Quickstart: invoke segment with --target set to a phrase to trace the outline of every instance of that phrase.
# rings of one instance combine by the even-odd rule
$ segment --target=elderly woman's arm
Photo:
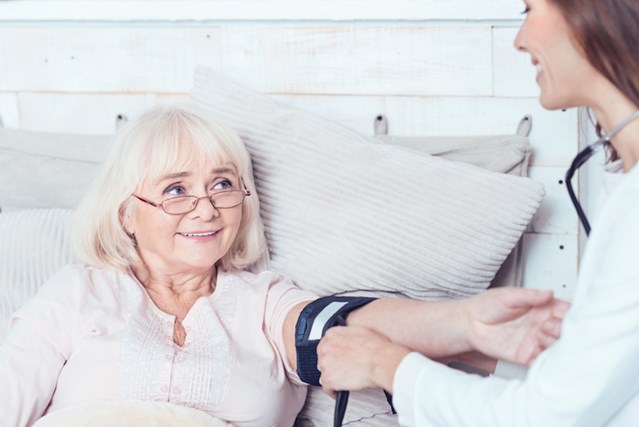
[[[392,341],[433,358],[443,357],[473,351],[478,351],[492,357],[529,365],[539,353],[555,341],[559,336],[563,316],[569,305],[565,302],[553,298],[552,292],[517,288],[499,288],[489,290],[473,297],[462,300],[430,302],[390,299],[377,300],[348,316],[348,324],[368,327]]]
[[[430,302],[398,299],[379,299],[351,313],[347,320],[349,325],[364,326],[409,349],[436,358],[474,351],[478,351],[493,357],[528,365],[540,352],[559,337],[561,320],[568,306],[565,302],[554,299],[552,292],[512,288],[501,288],[487,291],[474,297],[463,300]],[[290,311],[284,324],[284,335],[288,359],[296,367],[294,335],[296,321],[305,304],[299,304]]]
[[[0,347],[0,414],[2,414],[2,425],[15,427],[30,426],[41,417],[48,405],[55,389],[59,374],[65,362],[64,357],[25,320],[19,318],[14,320],[8,334]]]
[[[15,426],[31,425],[42,416],[47,409],[58,385],[58,380],[67,360],[71,357],[75,344],[76,329],[79,324],[76,308],[83,303],[77,296],[89,288],[73,267],[65,267],[54,275],[41,286],[37,294],[12,315],[8,333],[0,348],[0,425]]]

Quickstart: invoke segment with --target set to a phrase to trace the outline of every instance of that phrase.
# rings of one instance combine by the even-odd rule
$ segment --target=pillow
[[[201,427],[221,427],[231,425],[199,410],[166,402],[144,401],[114,401],[74,406],[61,409],[44,416],[32,426],[37,427],[82,427],[86,426],[97,427],[174,427],[178,426]]]
[[[61,134],[5,129],[0,127],[0,182],[11,182],[17,185],[6,185],[0,188],[0,210],[7,211],[28,208],[49,208],[53,207],[66,208],[76,206],[97,172],[99,163],[103,160],[110,144],[111,136]]]
[[[475,166],[445,160],[402,147],[384,144],[374,137],[366,137],[308,113],[287,108],[225,79],[209,68],[201,66],[196,69],[191,102],[213,118],[228,124],[240,134],[250,151],[270,250],[270,267],[293,279],[302,288],[323,295],[363,289],[393,292],[420,299],[460,298],[475,294],[486,288],[504,260],[514,247],[541,202],[544,193],[542,185],[531,180],[487,171]]]
[[[387,143],[404,146],[416,150],[450,160],[463,162],[475,165],[488,170],[520,176],[527,176],[527,168],[531,152],[530,142],[527,136],[515,134],[511,135],[483,136],[461,137],[400,137],[384,135],[376,135],[377,138]]]
[[[399,426],[397,416],[392,414],[391,409],[381,389],[371,389],[363,391],[351,392],[349,398],[348,405],[344,416],[343,425],[359,425],[386,427]],[[323,427],[332,425],[335,404],[335,400],[324,393],[320,387],[310,386],[304,406],[296,419],[295,427]]]
[[[68,230],[71,213],[70,209],[33,209],[21,211],[9,212],[0,214],[0,343],[6,334],[9,316],[37,292],[40,286],[52,275],[63,266],[73,261],[69,248],[68,235]]]
[[[463,162],[475,165],[491,171],[511,174],[517,176],[527,176],[529,162],[531,154],[530,142],[528,138],[532,124],[531,116],[525,116],[520,122],[516,134],[510,135],[456,137],[452,136],[430,137],[400,137],[376,134],[377,138],[387,143],[405,146],[426,153],[450,160]],[[520,241],[504,262],[491,282],[491,287],[500,286],[522,286],[523,273],[522,242]]]

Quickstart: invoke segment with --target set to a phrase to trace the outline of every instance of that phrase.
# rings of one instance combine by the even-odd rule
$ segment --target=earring
[[[134,247],[137,247],[137,242],[136,238],[135,233],[131,233],[127,232],[127,234],[130,238],[132,242]]]

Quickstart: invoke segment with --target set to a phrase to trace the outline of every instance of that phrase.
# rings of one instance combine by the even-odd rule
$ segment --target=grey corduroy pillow
[[[519,239],[543,198],[544,192],[542,185],[529,179],[488,171],[472,165],[449,161],[402,147],[385,144],[308,113],[288,108],[226,79],[210,68],[197,67],[191,101],[207,115],[234,128],[244,140],[251,154],[271,256],[270,267],[293,279],[301,287],[323,295],[358,290],[386,291],[423,299],[459,298],[475,294],[486,288]]]

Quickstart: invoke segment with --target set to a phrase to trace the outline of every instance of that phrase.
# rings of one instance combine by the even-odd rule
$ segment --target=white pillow
[[[33,427],[83,427],[87,426],[96,427],[172,427],[182,426],[195,427],[221,427],[231,425],[202,411],[188,407],[180,406],[166,402],[144,401],[114,401],[68,407],[51,413],[38,420]]]
[[[529,179],[489,172],[474,166],[440,159],[402,147],[383,144],[374,137],[366,137],[308,113],[287,108],[225,79],[209,68],[200,66],[196,70],[191,102],[211,116],[233,127],[245,141],[251,153],[271,255],[271,268],[295,280],[300,287],[323,295],[363,289],[396,292],[408,296],[427,299],[458,298],[475,294],[487,287],[504,260],[513,248],[541,202],[544,193],[541,185]]]
[[[0,208],[3,212],[29,208],[75,207],[88,188],[98,169],[98,165],[104,158],[111,142],[111,136],[65,134],[15,130],[0,128],[0,182],[10,182],[16,184],[0,186]]]
[[[37,292],[40,286],[54,273],[63,266],[73,261],[69,248],[68,237],[68,230],[71,213],[70,209],[32,209],[20,211],[0,213],[0,343],[6,334],[9,316]]]
[[[384,427],[399,426],[397,416],[392,414],[391,408],[386,399],[382,389],[371,389],[363,391],[351,392],[344,417],[343,424],[349,426],[354,425],[371,427],[375,426]],[[335,404],[335,400],[324,393],[320,387],[310,386],[307,395],[305,403],[295,422],[295,427],[323,427],[332,425]]]
[[[400,137],[384,135],[376,135],[377,138],[387,143],[406,147],[432,155],[456,161],[472,164],[491,171],[506,173],[518,176],[527,176],[527,169],[531,152],[530,142],[527,136],[516,134],[510,135],[471,136],[411,137]]]

